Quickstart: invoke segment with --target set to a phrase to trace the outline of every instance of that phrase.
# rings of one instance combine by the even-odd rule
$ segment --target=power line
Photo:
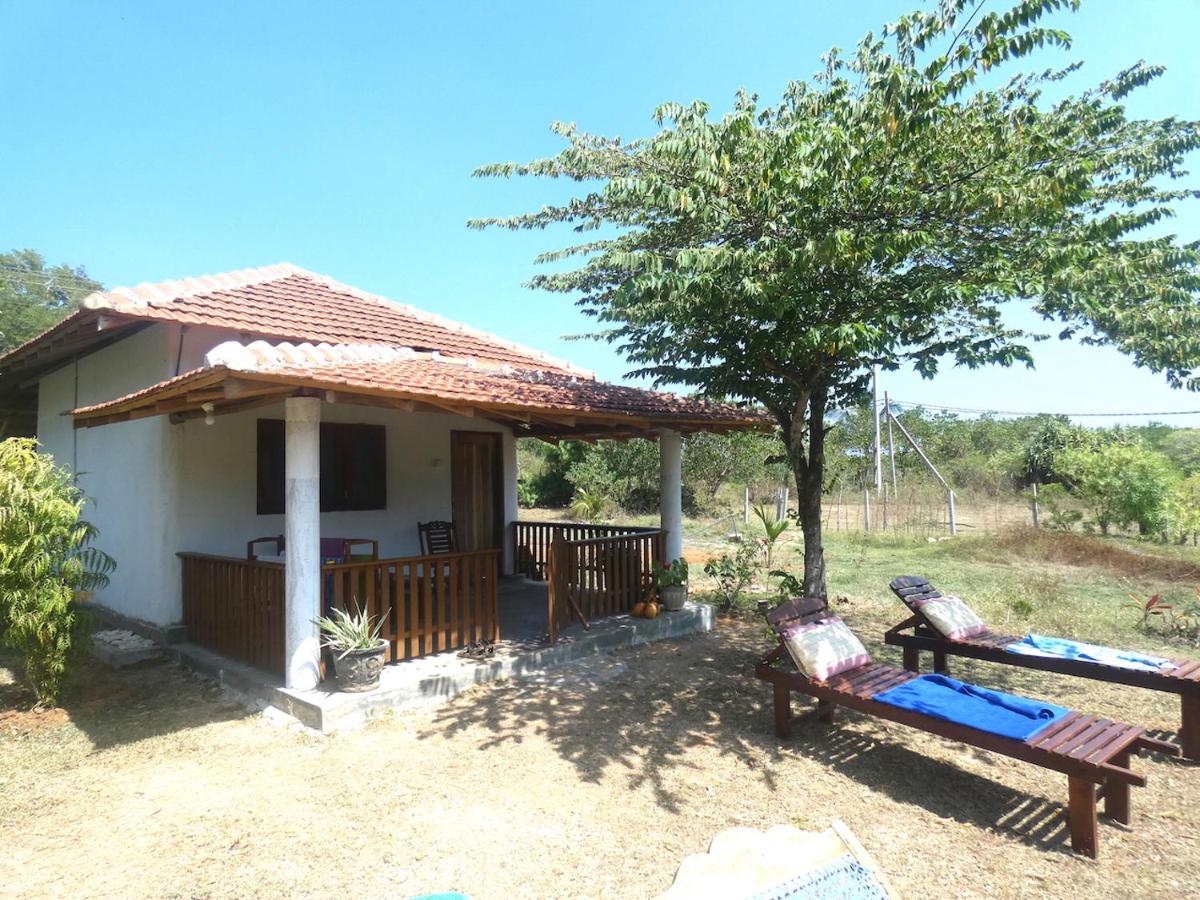
[[[1200,409],[1144,412],[1060,412],[1000,410],[951,406],[893,399],[891,405],[967,414],[985,414],[1028,417],[1037,416],[1064,416],[1074,418],[1091,417],[1104,418],[1151,417],[1193,415],[1200,415]]]
[[[43,282],[56,281],[71,281],[90,286],[99,283],[88,277],[79,275],[73,272],[38,271],[11,266],[0,265],[0,278],[21,278]]]

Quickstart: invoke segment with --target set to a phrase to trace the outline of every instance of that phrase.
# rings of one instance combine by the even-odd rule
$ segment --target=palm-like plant
[[[573,515],[589,523],[597,522],[603,519],[607,503],[606,498],[598,492],[592,492],[582,488],[577,488],[570,510]]]
[[[771,567],[774,546],[789,525],[787,517],[776,520],[768,516],[765,506],[759,504],[754,511],[764,530],[765,543],[764,547],[765,557],[765,566],[769,571]]]
[[[116,563],[94,544],[99,531],[80,517],[87,499],[66,469],[56,467],[51,458],[38,452],[36,440],[10,439],[0,443],[0,643],[15,649],[23,656],[25,673],[40,703],[56,702],[70,666],[87,643],[89,619],[77,608],[75,598],[107,585]]]

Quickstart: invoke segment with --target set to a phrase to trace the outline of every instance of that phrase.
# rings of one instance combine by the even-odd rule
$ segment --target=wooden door
[[[503,543],[503,488],[500,433],[453,431],[451,437],[452,512],[460,550],[465,551],[499,548]]]

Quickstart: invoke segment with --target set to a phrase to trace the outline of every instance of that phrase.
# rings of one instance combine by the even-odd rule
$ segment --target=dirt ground
[[[710,635],[621,651],[568,674],[480,687],[435,710],[386,717],[357,732],[323,738],[245,711],[213,687],[166,663],[115,673],[94,666],[82,694],[62,711],[28,712],[28,696],[0,669],[0,888],[6,896],[150,897],[389,896],[458,889],[476,898],[650,897],[668,886],[682,856],[704,850],[714,833],[730,826],[787,823],[819,830],[838,817],[848,823],[902,893],[910,897],[1195,897],[1200,890],[1200,767],[1154,757],[1134,761],[1150,785],[1133,791],[1134,826],[1102,825],[1098,863],[1071,854],[1065,824],[1066,777],[851,713],[833,728],[811,721],[782,744],[771,735],[767,690],[751,676],[753,661],[767,646],[759,626],[727,621]],[[962,662],[955,673],[1173,732],[1179,715],[1175,697]]]

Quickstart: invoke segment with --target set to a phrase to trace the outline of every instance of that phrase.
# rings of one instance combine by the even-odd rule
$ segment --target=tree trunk
[[[796,482],[798,516],[804,540],[804,566],[803,587],[805,596],[826,601],[828,597],[822,535],[822,498],[825,455],[825,415],[828,396],[827,389],[819,388],[798,402],[783,430]]]

